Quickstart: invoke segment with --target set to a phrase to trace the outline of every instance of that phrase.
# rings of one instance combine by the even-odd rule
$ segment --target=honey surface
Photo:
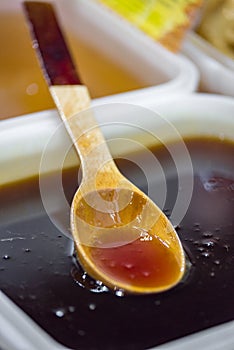
[[[144,295],[121,295],[121,291],[110,292],[96,281],[90,280],[85,272],[81,270],[73,256],[73,246],[71,240],[60,232],[50,220],[41,201],[38,179],[32,179],[2,187],[0,194],[0,288],[56,340],[72,349],[97,350],[109,349],[118,350],[132,349],[137,350],[147,349],[160,344],[234,319],[234,282],[233,278],[234,266],[234,164],[233,159],[234,145],[220,140],[199,139],[186,141],[194,167],[194,189],[192,199],[187,212],[178,229],[178,233],[191,264],[183,281],[176,287],[163,293]],[[152,151],[162,165],[165,172],[168,188],[167,199],[163,210],[169,217],[177,196],[178,185],[176,168],[170,166],[170,159],[166,150],[157,148]],[[126,160],[119,160],[118,164],[122,172],[138,185],[143,191],[147,192],[147,181],[139,169]],[[64,172],[63,182],[65,194],[70,203],[77,186],[77,168]],[[156,201],[161,183],[157,181],[157,171],[148,163],[153,183],[152,199]],[[44,177],[48,184],[48,195],[52,200],[54,196],[51,186],[56,174]],[[122,255],[124,264],[123,269],[130,271],[128,248],[123,249]],[[105,256],[109,262],[119,262],[120,257],[116,249],[116,256]],[[136,161],[145,157],[145,152],[136,154]],[[184,186],[179,191],[186,191],[186,177]],[[69,213],[67,213],[67,227],[69,227]],[[114,251],[106,251],[107,255]]]

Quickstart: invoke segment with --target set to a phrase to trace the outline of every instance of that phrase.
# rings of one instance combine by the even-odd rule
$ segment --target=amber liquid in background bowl
[[[37,61],[31,42],[24,18],[21,14],[2,13],[0,16],[0,42],[1,46],[0,55],[0,119],[3,119],[47,109],[54,108],[54,104],[52,100]],[[70,37],[70,43],[75,54],[74,57],[75,63],[79,58],[79,69],[83,82],[88,86],[92,98],[99,97],[116,93],[132,90],[146,86],[146,84],[100,53],[89,47],[84,43],[79,41],[78,38]]]

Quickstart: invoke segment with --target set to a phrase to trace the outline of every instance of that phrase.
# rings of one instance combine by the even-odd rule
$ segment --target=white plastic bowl
[[[213,93],[217,93],[230,96],[234,96],[234,61],[230,58],[223,54],[205,40],[198,35],[194,33],[189,33],[186,39],[183,44],[183,48],[182,52],[195,63],[198,68],[200,72],[200,87],[202,91]]]
[[[47,111],[36,114],[20,117],[0,122],[0,148],[5,150],[0,153],[1,175],[1,184],[32,175],[39,172],[40,162],[44,147],[60,122],[56,111]],[[155,102],[153,109],[162,115],[175,126],[182,136],[201,135],[222,137],[234,141],[234,99],[215,95],[197,94],[163,97]],[[0,292],[0,347],[9,350],[53,350],[66,349],[51,338]],[[184,350],[202,349],[211,350],[215,349],[233,350],[234,334],[234,321],[192,335],[153,349]],[[113,114],[97,115],[99,123],[103,124],[122,121],[129,124],[138,122],[162,134],[166,131],[160,129],[162,125],[159,118],[152,119],[149,124],[144,116],[134,114],[128,115],[116,115],[113,108]],[[53,162],[54,156],[67,146],[67,134],[62,130],[59,139],[55,140],[54,147],[51,151],[53,156],[51,160],[52,168],[56,166]],[[107,138],[122,136],[124,132],[127,136],[128,130],[111,128],[105,129]],[[146,144],[150,142],[146,139],[142,139],[140,134],[135,138]],[[70,165],[77,161],[77,157],[74,155],[69,159]],[[165,133],[166,140],[170,140],[174,136]],[[11,170],[14,165],[14,175]],[[22,163],[29,165],[22,167]],[[121,150],[125,153],[129,150]]]

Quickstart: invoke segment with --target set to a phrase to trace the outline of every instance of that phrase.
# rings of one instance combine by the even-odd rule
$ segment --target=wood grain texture
[[[95,119],[94,112],[90,107],[90,99],[88,89],[83,85],[67,85],[65,86],[51,86],[50,89],[51,94],[62,118],[66,128],[80,157],[81,161],[84,181],[87,187],[86,191],[92,190],[96,187],[100,188],[104,186],[115,187],[119,184],[120,174],[116,167],[102,133]]]
[[[51,4],[43,2],[26,1],[23,4],[30,25],[32,40],[33,38],[33,46],[36,50],[40,63],[43,69],[46,80],[49,85],[66,85],[81,84],[81,81],[77,73],[77,69],[70,54],[62,32],[60,28],[58,20]]]

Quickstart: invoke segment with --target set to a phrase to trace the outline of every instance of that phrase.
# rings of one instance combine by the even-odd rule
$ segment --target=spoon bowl
[[[127,292],[138,293],[147,293],[160,292],[170,288],[179,282],[184,272],[184,257],[183,250],[174,229],[166,217],[152,201],[144,194],[127,182],[126,187],[106,188],[87,193],[85,196],[78,190],[73,200],[71,215],[72,230],[76,245],[78,257],[85,270],[96,279],[101,281],[112,289],[122,289]],[[97,209],[92,205],[93,201],[100,204],[104,211]],[[123,208],[118,211],[118,207]]]
[[[87,88],[81,84],[63,37],[51,4],[30,1],[24,3],[32,27],[33,37],[39,51],[40,61],[46,74],[51,94],[66,128],[80,157],[82,172],[82,182],[74,197],[71,208],[71,229],[75,244],[77,256],[85,271],[94,278],[99,280],[112,289],[122,289],[127,292],[136,293],[146,293],[161,292],[174,286],[181,280],[185,269],[185,258],[182,246],[175,230],[170,222],[160,209],[141,191],[120,173],[113,160],[103,136],[90,107],[90,98]],[[47,32],[43,30],[47,25]]]

